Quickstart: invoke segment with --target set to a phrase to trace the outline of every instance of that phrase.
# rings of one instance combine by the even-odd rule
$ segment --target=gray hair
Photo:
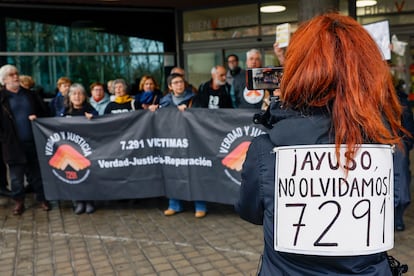
[[[246,51],[246,57],[248,60],[250,56],[254,54],[258,54],[261,61],[262,59],[262,55],[260,51],[256,49],[252,48],[254,49],[250,49],[247,53]]]
[[[221,68],[225,69],[225,67],[221,65],[214,65],[216,66],[212,67],[211,72],[212,75],[217,73],[218,68]]]
[[[18,70],[16,66],[8,64],[6,64],[0,68],[0,84],[3,85],[4,85],[4,81],[8,74],[12,71],[17,71],[18,73]]]
[[[79,90],[80,90],[83,95],[87,98],[88,98],[88,96],[86,90],[82,84],[78,83],[74,83],[70,86],[68,94],[69,97],[74,91]]]
[[[115,79],[112,84],[112,89],[114,89],[116,84],[121,83],[123,86],[125,91],[127,91],[128,86],[127,85],[126,81],[123,79]]]

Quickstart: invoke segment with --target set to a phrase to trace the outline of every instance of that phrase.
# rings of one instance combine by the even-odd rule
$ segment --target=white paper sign
[[[400,56],[404,56],[406,47],[408,44],[408,43],[403,41],[399,41],[396,35],[394,34],[391,39],[392,43],[392,51],[398,55]]]
[[[276,153],[275,184],[275,195],[274,248],[278,251],[302,254],[315,255],[346,256],[371,254],[388,250],[392,248],[394,243],[393,184],[393,162],[391,146],[385,145],[363,144],[356,155],[348,164],[349,170],[347,176],[343,168],[348,158],[345,152],[345,146],[341,147],[340,156],[341,162],[338,166],[335,151],[335,145],[315,145],[280,147],[274,149]]]
[[[383,55],[383,59],[386,60],[391,60],[390,39],[389,22],[387,21],[379,21],[381,22],[377,22],[364,25],[363,26],[370,34],[373,39],[374,39]]]
[[[288,46],[290,39],[290,25],[289,23],[285,23],[276,26],[276,41],[281,49]]]

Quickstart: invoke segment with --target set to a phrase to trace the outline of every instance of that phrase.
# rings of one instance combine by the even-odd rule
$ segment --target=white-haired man
[[[7,164],[9,169],[11,190],[10,195],[15,202],[15,206],[13,210],[13,215],[21,215],[24,211],[25,190],[24,179],[26,177],[29,184],[33,190],[42,209],[46,211],[50,209],[49,203],[45,199],[40,171],[31,124],[31,121],[40,116],[46,116],[46,109],[42,101],[38,95],[20,86],[19,77],[19,73],[16,67],[8,64],[0,67],[0,82],[3,87],[0,91],[0,142],[2,149],[3,159]]]
[[[195,99],[194,107],[200,107],[212,109],[225,108],[232,108],[232,102],[231,98],[230,93],[231,86],[226,82],[226,70],[224,66],[218,65],[211,68],[211,79],[205,83],[201,84],[198,90],[198,93]]]

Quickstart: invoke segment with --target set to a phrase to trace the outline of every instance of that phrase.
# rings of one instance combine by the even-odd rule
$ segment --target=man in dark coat
[[[218,65],[213,67],[211,71],[211,76],[212,78],[208,81],[200,85],[198,92],[195,98],[195,107],[200,107],[212,109],[225,108],[232,108],[232,100],[230,94],[230,85],[226,81],[226,69],[222,66]]]
[[[36,94],[20,86],[19,81],[19,74],[17,68],[12,65],[4,65],[0,70],[0,81],[4,88],[0,92],[0,140],[4,162],[8,165],[10,177],[11,191],[10,196],[15,202],[15,206],[13,210],[13,215],[20,215],[24,212],[25,188],[24,180],[26,175],[28,183],[36,194],[36,198],[40,203],[42,209],[46,211],[50,209],[48,202],[45,200],[41,176],[35,146],[31,123],[31,121],[40,116],[46,116],[46,109],[40,97]]]

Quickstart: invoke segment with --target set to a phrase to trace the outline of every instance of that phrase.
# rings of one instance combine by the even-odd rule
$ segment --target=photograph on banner
[[[276,155],[275,184],[275,250],[280,251],[300,254],[345,256],[350,255],[366,255],[386,251],[393,247],[394,222],[393,215],[393,161],[391,145],[363,144],[352,158],[346,151],[346,146],[340,146],[340,162],[337,161],[335,145],[316,145],[283,147],[275,148]]]

